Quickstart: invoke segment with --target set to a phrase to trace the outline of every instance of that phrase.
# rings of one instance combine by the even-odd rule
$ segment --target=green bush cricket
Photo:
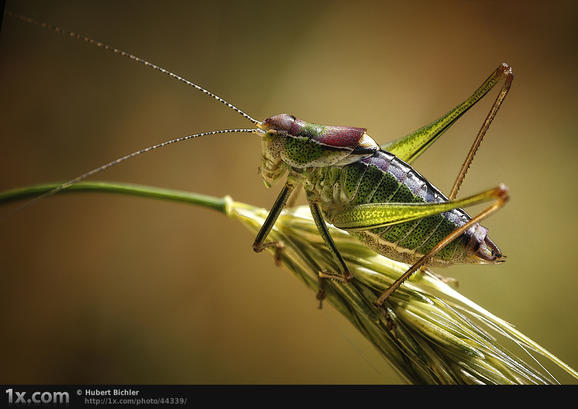
[[[351,233],[377,252],[412,265],[405,274],[376,300],[376,304],[381,306],[392,292],[421,267],[462,263],[499,263],[505,259],[500,250],[487,235],[487,230],[477,223],[503,206],[508,199],[507,189],[503,185],[463,199],[456,199],[461,184],[480,144],[509,90],[513,77],[511,67],[502,63],[467,100],[435,121],[396,141],[380,148],[364,128],[316,125],[285,114],[275,115],[261,122],[204,88],[138,57],[80,35],[21,16],[17,16],[20,20],[43,26],[106,49],[152,68],[189,85],[224,104],[254,124],[255,128],[218,130],[185,136],[139,150],[82,174],[41,197],[53,194],[125,160],[167,145],[202,136],[224,133],[254,133],[260,137],[263,151],[260,171],[266,186],[270,186],[286,176],[286,181],[253,245],[253,249],[258,252],[271,246],[282,252],[283,243],[267,241],[267,236],[280,213],[300,187],[304,188],[311,211],[323,239],[335,258],[336,271],[319,271],[319,277],[348,281],[353,278],[327,230],[326,221]],[[503,79],[504,83],[473,143],[450,193],[447,197],[411,167],[411,163],[468,110]],[[472,218],[461,208],[490,201],[489,207]],[[317,298],[323,299],[322,289]]]

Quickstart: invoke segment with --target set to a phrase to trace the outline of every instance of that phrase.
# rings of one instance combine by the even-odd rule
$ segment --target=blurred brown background
[[[497,117],[468,175],[461,194],[473,193],[504,181],[511,189],[512,202],[485,224],[508,258],[506,265],[452,267],[441,272],[459,279],[461,292],[518,328],[572,366],[578,367],[576,300],[576,147],[578,76],[576,9],[574,2],[336,2],[182,2],[98,2],[31,1],[7,2],[10,9],[87,35],[146,58],[212,90],[259,119],[285,111],[317,123],[364,126],[381,144],[403,135],[438,117],[469,95],[502,60],[511,64],[516,76],[511,93]],[[318,312],[313,294],[286,271],[276,268],[268,255],[255,255],[250,248],[253,238],[242,226],[212,211],[172,203],[101,194],[50,197],[14,216],[0,226],[0,316],[3,383],[401,383],[394,371],[330,306]],[[239,116],[196,91],[151,70],[85,44],[6,18],[0,38],[0,189],[71,178],[126,153],[171,138],[205,130],[250,126]],[[268,208],[279,189],[266,190],[258,177],[259,143],[252,135],[219,135],[147,154],[100,175],[95,179],[134,182],[225,196]],[[493,92],[415,163],[417,169],[447,193],[493,98]],[[553,369],[563,382],[574,381]]]

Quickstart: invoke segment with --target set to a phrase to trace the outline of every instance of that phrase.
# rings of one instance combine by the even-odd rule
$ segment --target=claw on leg
[[[346,283],[349,283],[353,278],[352,274],[347,270],[343,274],[339,274],[322,271],[318,271],[319,289],[317,293],[316,298],[319,302],[319,309],[322,309],[322,304],[323,298],[324,300],[326,296],[325,289],[325,284],[326,280],[331,279]]]
[[[284,243],[280,241],[272,241],[270,242],[262,243],[253,245],[253,250],[256,252],[261,252],[270,247],[273,247],[275,252],[274,256],[275,266],[282,266],[282,260],[281,256],[283,251],[285,247]]]
[[[332,279],[347,283],[351,281],[353,277],[349,271],[346,271],[342,274],[331,273],[323,271],[319,271],[318,274],[319,278],[324,279]]]

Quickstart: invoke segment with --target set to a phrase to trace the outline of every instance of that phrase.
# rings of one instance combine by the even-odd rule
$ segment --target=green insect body
[[[368,203],[407,203],[448,202],[447,198],[409,165],[391,154],[378,148],[376,143],[371,144],[369,135],[363,134],[366,146],[362,153],[354,154],[354,149],[325,145],[311,136],[321,136],[324,127],[302,121],[309,130],[317,130],[316,134],[311,133],[306,137],[292,135],[288,132],[268,132],[263,137],[262,175],[267,186],[280,179],[288,172],[292,172],[297,182],[302,182],[309,200],[319,204],[326,220],[332,224],[336,215],[353,206]],[[461,208],[403,223],[359,231],[350,232],[380,254],[411,264],[418,260],[451,232],[471,219]],[[449,244],[429,261],[429,265],[444,265],[458,263],[470,263],[493,262],[501,257],[499,250],[486,235],[487,229],[476,224],[460,237]],[[374,151],[369,150],[369,146],[373,146]],[[273,174],[269,169],[276,169]]]

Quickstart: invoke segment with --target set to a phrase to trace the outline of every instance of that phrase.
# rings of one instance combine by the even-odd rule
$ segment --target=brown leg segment
[[[460,170],[449,195],[449,199],[452,200],[455,198],[478,149],[489,127],[510,89],[513,78],[513,73],[511,67],[504,63],[498,67],[493,75],[498,79],[505,78],[505,82],[491,108],[478,133],[472,145]]]

